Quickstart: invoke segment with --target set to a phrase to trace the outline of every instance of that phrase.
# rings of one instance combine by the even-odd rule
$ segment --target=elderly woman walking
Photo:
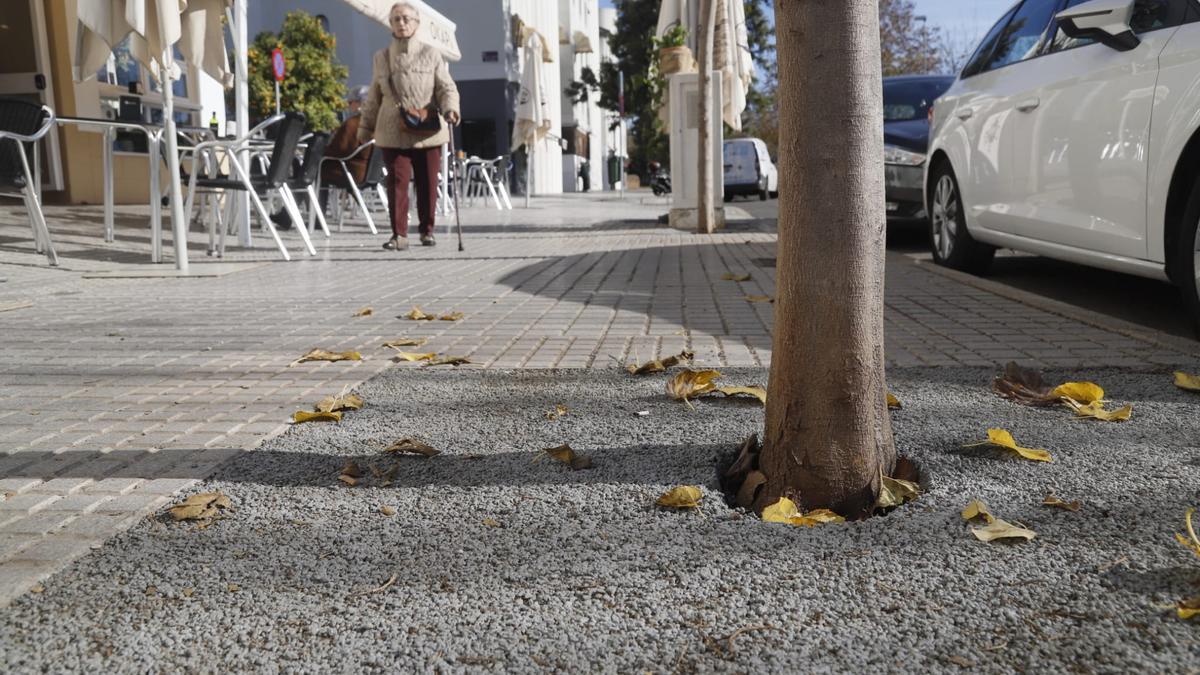
[[[442,117],[452,125],[460,123],[459,95],[442,55],[430,45],[423,44],[414,37],[421,21],[417,10],[406,2],[398,2],[391,8],[390,19],[393,41],[374,55],[372,82],[363,108],[358,137],[362,143],[374,136],[389,172],[387,186],[393,236],[382,247],[389,250],[407,250],[409,198],[408,189],[410,180],[415,179],[421,245],[434,246],[434,222],[442,145],[446,144],[452,131],[443,124]]]

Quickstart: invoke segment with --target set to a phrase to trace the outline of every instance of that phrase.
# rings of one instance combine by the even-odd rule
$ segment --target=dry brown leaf
[[[31,593],[39,594],[45,592],[45,587],[42,583],[37,583],[33,587],[29,589]]]
[[[966,520],[971,521],[977,519],[981,519],[988,523],[994,522],[995,518],[988,509],[985,503],[979,500],[971,500],[962,511],[961,516]]]
[[[364,401],[358,394],[344,394],[337,396],[327,396],[321,399],[315,406],[316,412],[338,412],[352,410],[359,410],[364,406]]]
[[[544,449],[535,456],[535,460],[539,460],[544,456],[548,456],[557,461],[570,466],[572,470],[580,470],[592,467],[592,461],[589,457],[578,455],[568,444],[564,444],[554,448]]]
[[[917,498],[921,492],[918,484],[910,481],[892,478],[887,476],[882,476],[880,492],[876,504],[876,508],[894,508]]]
[[[340,474],[356,478],[362,477],[363,474],[361,469],[357,463],[351,460],[346,463],[341,470]]]
[[[482,524],[489,527],[502,528],[503,526],[500,522],[493,518],[488,517],[488,518],[483,519]]]
[[[963,447],[976,447],[986,445],[996,446],[1010,451],[1023,458],[1035,461],[1052,462],[1052,457],[1046,450],[1025,448],[1017,445],[1011,433],[1002,429],[988,429],[988,440],[983,442],[964,445]]]
[[[700,502],[703,498],[703,494],[700,488],[695,486],[680,486],[671,489],[659,496],[656,501],[657,505],[665,507],[681,509],[688,509],[697,508]]]
[[[800,512],[796,504],[790,499],[782,496],[779,501],[772,505],[765,508],[762,513],[763,522],[780,523],[785,523],[797,526],[811,527],[821,524],[846,522],[843,517],[827,509],[817,509],[806,514]]]
[[[358,485],[359,480],[355,477],[349,475],[343,474],[338,476],[338,480],[352,487]]]
[[[436,358],[437,354],[435,353],[419,353],[402,351],[398,351],[394,359],[396,361],[418,362],[423,361],[430,361]]]
[[[444,365],[448,365],[456,367],[465,364],[472,363],[467,357],[449,356],[440,356],[426,362],[426,367]]]
[[[405,347],[418,347],[422,346],[428,342],[428,338],[401,338],[382,343],[383,347],[398,349]]]
[[[181,595],[191,598],[194,594],[194,588],[188,587],[181,590]]]
[[[313,349],[288,366],[293,366],[301,363],[313,361],[327,361],[331,362],[344,361],[357,361],[362,360],[361,354],[356,351],[334,352],[321,349]]]
[[[556,404],[553,410],[547,411],[545,415],[547,419],[552,421],[561,418],[569,413],[567,406],[560,404]]]
[[[1055,507],[1074,512],[1080,511],[1081,503],[1078,501],[1065,502],[1052,494],[1046,496],[1041,505]]]
[[[1176,387],[1189,391],[1196,392],[1200,392],[1200,376],[1177,371],[1174,374],[1174,383]]]
[[[763,387],[755,385],[756,386],[728,387],[721,387],[716,390],[728,397],[740,395],[749,395],[755,397],[765,406],[767,402],[767,392]]]
[[[445,321],[458,321],[464,319],[465,315],[461,312],[450,312],[442,315],[438,317],[438,320]]]
[[[1102,402],[1096,402],[1088,404],[1080,403],[1070,398],[1064,398],[1063,402],[1076,413],[1076,417],[1081,419],[1088,418],[1103,421],[1117,422],[1130,420],[1133,406],[1129,405],[1113,410],[1105,410]]]
[[[386,516],[392,516],[396,514],[396,510],[389,506],[384,505],[379,507],[379,512]]]
[[[662,372],[681,363],[689,362],[694,359],[694,355],[691,351],[684,350],[680,354],[666,357],[660,360],[654,360],[641,365],[636,365],[632,364],[625,366],[628,373],[635,375],[642,375]]]
[[[1015,362],[1009,362],[1005,367],[1004,374],[995,378],[992,385],[994,390],[1003,397],[1022,404],[1042,406],[1052,405],[1058,402],[1058,398],[1052,395],[1053,388],[1045,384],[1039,371],[1021,366]]]
[[[745,477],[738,491],[737,498],[737,503],[744,508],[750,508],[753,504],[761,487],[766,484],[767,478],[765,474],[757,470],[751,470]]]
[[[714,370],[705,370],[699,371],[683,370],[668,381],[666,387],[668,395],[673,399],[686,401],[690,399],[716,390],[715,380],[721,376],[721,372]]]
[[[414,306],[413,309],[402,317],[409,320],[420,321],[431,321],[435,319],[435,316],[424,313],[418,306]]]
[[[342,413],[335,411],[320,411],[316,412],[308,411],[296,411],[293,415],[293,422],[297,424],[314,421],[327,421],[340,422],[342,418]]]
[[[902,409],[902,405],[900,400],[890,392],[886,392],[886,401],[888,409]]]
[[[775,299],[768,295],[749,295],[745,296],[747,302],[754,303],[774,303]]]
[[[725,281],[743,282],[748,281],[752,278],[750,274],[737,274],[729,272],[722,275],[721,279]]]
[[[972,534],[979,540],[988,542],[1000,539],[1019,539],[1032,540],[1037,536],[1034,531],[1011,524],[1001,519],[997,518],[984,527],[971,528]]]
[[[241,590],[239,585],[235,583],[230,583],[226,585],[229,592],[238,592]]]
[[[219,491],[195,494],[188,497],[182,502],[170,508],[169,513],[174,521],[211,521],[221,515],[223,511],[230,510],[232,506],[231,500]]]
[[[353,316],[356,317],[365,317],[373,315],[373,309],[370,307],[364,307],[357,311]]]
[[[427,457],[432,457],[440,454],[440,451],[420,441],[410,438],[404,438],[384,448],[384,452],[418,454]]]
[[[1174,534],[1177,541],[1198,556],[1200,556],[1200,538],[1198,538],[1192,524],[1192,517],[1197,509],[1189,508],[1185,514],[1185,521],[1187,533],[1187,537],[1178,533]]]

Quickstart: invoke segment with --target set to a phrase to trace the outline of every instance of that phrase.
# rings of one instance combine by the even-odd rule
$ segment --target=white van
[[[724,198],[726,202],[731,201],[736,195],[758,195],[761,201],[778,195],[778,172],[770,157],[765,142],[757,138],[738,138],[724,141],[723,150],[724,176]]]

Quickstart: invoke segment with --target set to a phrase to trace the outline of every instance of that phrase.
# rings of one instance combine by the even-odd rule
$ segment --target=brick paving
[[[148,265],[148,231],[138,208],[121,208],[116,243],[102,244],[98,207],[50,207],[47,214],[63,265],[52,270],[33,251],[21,210],[0,205],[0,445],[0,606],[169,501],[172,495],[209,475],[222,462],[285,429],[292,413],[390,367],[421,367],[394,363],[384,341],[406,336],[430,338],[422,350],[470,358],[469,368],[604,368],[690,349],[708,366],[766,366],[770,363],[773,304],[747,301],[747,296],[774,295],[774,224],[745,220],[710,238],[681,233],[654,224],[663,202],[641,197],[579,196],[535,199],[535,208],[502,214],[481,208],[464,211],[467,251],[459,253],[445,232],[440,246],[395,253],[379,250],[382,239],[353,224],[329,240],[317,236],[318,257],[300,256],[298,236],[285,235],[296,260],[285,264],[260,235],[257,249],[230,248],[221,275],[198,278],[104,278],[115,272],[144,272]],[[1043,367],[1177,367],[1200,363],[1199,350],[1187,342],[1165,343],[1110,329],[937,274],[898,254],[889,254],[886,316],[888,360],[892,366],[995,366],[1013,359]],[[313,347],[361,351],[363,362],[290,364]],[[430,313],[463,312],[464,320],[419,322],[398,318],[415,305]],[[215,269],[198,232],[190,242],[195,271]],[[752,274],[748,282],[723,281],[726,272]],[[373,316],[353,316],[369,305]]]

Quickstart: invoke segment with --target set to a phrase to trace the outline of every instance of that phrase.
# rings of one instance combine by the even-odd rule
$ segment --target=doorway
[[[0,18],[0,96],[17,98],[54,107],[54,100],[50,69],[50,61],[43,0],[6,0],[4,13]],[[63,189],[58,133],[55,131],[47,135],[39,146],[35,160],[40,167],[40,179],[44,190],[57,191]]]

